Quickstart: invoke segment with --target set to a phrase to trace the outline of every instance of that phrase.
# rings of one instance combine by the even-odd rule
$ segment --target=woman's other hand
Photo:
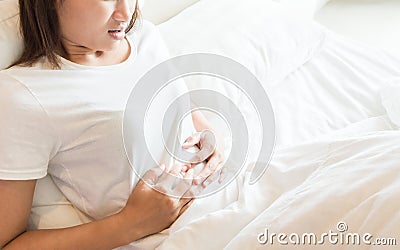
[[[191,192],[193,176],[193,170],[186,171],[188,167],[175,165],[169,172],[165,171],[164,165],[150,169],[137,184],[131,194],[124,209],[119,213],[127,225],[129,231],[128,235],[131,235],[133,239],[141,238],[161,231],[169,227],[190,205],[193,201],[193,196]]]
[[[218,135],[210,130],[203,130],[203,131],[194,133],[194,134],[186,139],[182,146],[184,149],[188,149],[192,147],[197,146],[202,154],[208,154],[206,155],[196,155],[196,157],[205,158],[206,156],[206,163],[201,171],[194,178],[193,184],[197,185],[201,183],[203,187],[206,187],[213,182],[218,179],[219,183],[223,182],[223,177],[226,169],[222,167],[225,161],[224,152],[224,145],[223,138]],[[192,167],[198,164],[195,158]],[[213,136],[208,135],[212,132]]]

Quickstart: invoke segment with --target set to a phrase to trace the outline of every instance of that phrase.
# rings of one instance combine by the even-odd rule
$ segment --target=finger
[[[199,147],[200,145],[200,150],[197,154],[199,157],[200,158],[203,160],[207,159],[214,154],[216,147],[216,142],[214,134],[210,131],[208,130],[204,130],[200,135],[200,140]]]
[[[217,157],[212,157],[206,164],[199,174],[197,176],[194,181],[195,186],[196,185],[200,184],[203,180],[213,173],[221,163],[220,159]]]
[[[186,172],[192,167],[190,165],[186,163],[186,164],[183,165],[181,171],[182,172]]]
[[[194,199],[189,200],[186,204],[184,204],[179,212],[178,217],[182,215],[192,204],[194,201]]]
[[[190,189],[181,197],[184,198],[194,198],[198,197],[205,188],[201,185],[192,185]]]
[[[212,156],[214,152],[214,146],[210,144],[206,143],[204,143],[201,147],[200,149],[190,160],[191,163],[198,163],[204,161]]]
[[[200,150],[205,151],[212,153],[215,151],[216,147],[216,143],[212,142],[214,141],[208,140],[200,140]]]
[[[180,181],[175,187],[173,190],[173,194],[176,196],[181,197],[189,190],[192,184],[193,179],[193,175],[194,171],[191,169],[189,170],[188,170]]]
[[[155,184],[158,186],[160,186],[168,190],[170,190],[174,184],[178,177],[179,179],[180,173],[182,170],[183,166],[181,166],[177,164],[175,164],[169,172],[164,171],[162,175],[159,178],[157,183]]]
[[[200,193],[205,189],[202,185],[194,185],[192,181],[192,184],[188,190],[181,196],[181,200],[188,199],[190,199],[197,198]]]
[[[206,144],[208,148],[209,146],[209,151],[214,151],[216,147],[216,139],[215,135],[212,131],[208,130],[204,130],[200,135],[200,144],[202,149]]]
[[[222,166],[222,164],[219,164],[216,171],[215,171],[202,182],[202,186],[205,188],[212,183],[218,179],[219,179],[221,172],[220,170]]]
[[[165,169],[165,165],[163,164],[157,167],[152,168],[145,173],[141,180],[150,185],[155,185],[157,182],[159,178],[163,173]]]
[[[218,182],[219,182],[220,185],[227,177],[228,175],[227,169],[226,167],[222,167],[220,171],[220,177]]]
[[[201,134],[200,133],[197,133],[193,134],[194,135],[188,137],[185,141],[182,146],[185,149],[187,149],[194,146],[195,145],[199,143],[201,138]]]

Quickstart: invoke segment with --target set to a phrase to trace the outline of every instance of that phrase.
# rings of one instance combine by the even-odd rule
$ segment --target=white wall
[[[332,0],[318,12],[315,17],[318,22],[341,34],[352,38],[386,50],[393,54],[400,56],[400,0]]]

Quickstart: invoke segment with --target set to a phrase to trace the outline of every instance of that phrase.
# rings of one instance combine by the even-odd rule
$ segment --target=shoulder
[[[13,102],[18,100],[18,96],[22,93],[26,93],[27,90],[24,87],[19,81],[10,74],[10,70],[2,70],[4,71],[0,71],[0,102],[2,103],[11,101]]]
[[[32,179],[41,178],[46,175],[48,163],[49,159],[53,157],[57,151],[58,147],[57,138],[47,114],[37,99],[27,87],[11,75],[0,71],[0,137],[0,178],[13,180]]]
[[[3,132],[9,130],[18,130],[22,135],[24,130],[30,133],[35,133],[44,132],[41,134],[50,134],[54,135],[53,127],[50,125],[51,123],[49,115],[36,95],[32,92],[30,88],[17,79],[19,78],[13,76],[12,71],[5,70],[0,72],[0,113],[1,117],[0,122]]]
[[[32,93],[28,87],[23,84],[10,74],[10,70],[4,70],[0,72],[0,108],[2,117],[4,118],[6,114],[17,116],[20,114],[24,113],[32,115],[32,112],[35,111],[42,113],[43,111],[41,106],[36,98]]]

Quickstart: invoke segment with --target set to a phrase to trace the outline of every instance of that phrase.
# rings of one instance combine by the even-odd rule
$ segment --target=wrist
[[[125,245],[127,245],[145,236],[141,231],[141,228],[135,223],[136,219],[128,217],[133,217],[122,210],[118,213],[114,215],[114,219],[118,226],[119,225],[118,229],[119,241],[120,241]]]

